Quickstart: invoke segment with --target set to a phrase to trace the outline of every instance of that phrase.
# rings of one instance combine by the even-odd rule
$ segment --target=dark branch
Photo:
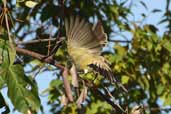
[[[15,44],[19,45],[22,45],[31,44],[45,42],[49,41],[53,41],[57,40],[53,38],[51,39],[41,39],[29,41],[24,41],[26,42],[22,41],[19,41]]]
[[[62,65],[57,63],[52,57],[48,57],[44,55],[38,53],[25,49],[17,47],[16,46],[16,51],[19,53],[26,55],[28,55],[41,61],[44,62],[48,63],[57,67],[61,69],[62,71],[64,69],[64,65],[63,67]]]
[[[19,41],[15,44],[20,45],[25,45],[30,44],[39,43],[51,41],[54,42],[52,41],[56,41],[56,38],[52,38],[50,39],[41,39],[28,41],[23,42],[25,41]],[[64,41],[64,37],[60,37],[59,39],[61,40],[57,41],[57,44],[61,42],[63,39]]]
[[[150,110],[153,111],[166,111],[167,112],[171,111],[171,108],[167,108],[155,107],[151,107]],[[145,106],[145,109],[150,108],[147,106]]]
[[[97,89],[93,89],[95,92],[95,94],[99,93],[97,94],[101,96],[100,97],[108,103],[116,110],[117,114],[126,114],[126,112],[118,105],[113,102],[101,92],[101,91]]]
[[[131,43],[131,41],[129,40],[109,40],[109,42],[114,42],[119,43],[117,42],[122,43]]]

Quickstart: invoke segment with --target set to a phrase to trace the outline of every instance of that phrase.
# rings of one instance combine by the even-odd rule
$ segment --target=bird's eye
[[[91,67],[95,66],[92,64],[87,65],[90,67]]]

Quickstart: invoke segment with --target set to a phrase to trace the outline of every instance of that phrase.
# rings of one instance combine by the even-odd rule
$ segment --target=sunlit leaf
[[[128,83],[128,82],[130,78],[130,77],[124,75],[124,76],[121,77],[121,82],[124,84]]]
[[[171,99],[170,95],[166,95],[166,97],[163,105],[166,106],[171,105]]]
[[[17,2],[24,2],[26,0],[17,0]]]
[[[171,43],[169,42],[165,42],[165,44],[163,45],[170,53],[171,51]]]
[[[157,94],[160,95],[164,92],[165,87],[161,84],[158,85]]]
[[[87,109],[85,114],[91,114],[89,113],[94,114],[98,114],[96,113],[100,114],[98,113],[103,114],[110,114],[110,111],[108,111],[112,109],[112,108],[108,103],[98,100],[95,102],[91,103],[91,104]]]
[[[35,7],[38,3],[34,1],[29,0],[25,2],[25,5],[30,8],[31,8]]]

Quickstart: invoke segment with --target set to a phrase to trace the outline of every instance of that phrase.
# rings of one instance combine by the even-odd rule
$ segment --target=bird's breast
[[[68,46],[68,52],[71,57],[75,63],[77,67],[77,68],[81,69],[85,69],[87,66],[93,62],[95,56],[93,54],[89,53],[87,49],[83,48],[76,47],[72,47]]]

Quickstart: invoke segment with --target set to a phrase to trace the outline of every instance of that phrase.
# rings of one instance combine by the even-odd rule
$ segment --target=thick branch
[[[64,68],[65,67],[57,63],[56,62],[52,57],[46,57],[46,56],[32,51],[25,49],[17,47],[16,46],[16,51],[19,53],[26,55],[28,55],[41,61],[48,63],[57,67],[61,69],[62,71]]]

